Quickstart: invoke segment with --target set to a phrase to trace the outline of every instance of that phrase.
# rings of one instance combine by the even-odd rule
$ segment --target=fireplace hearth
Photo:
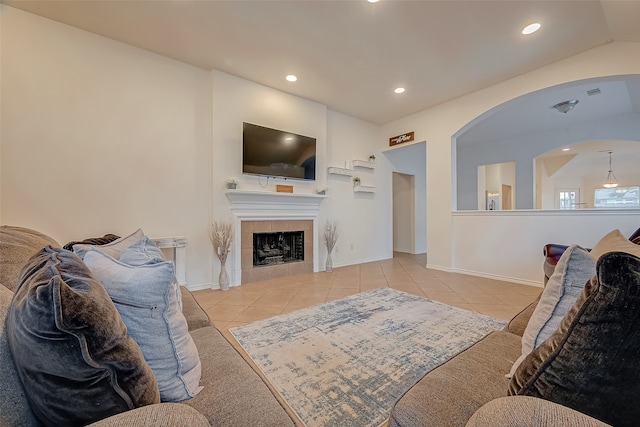
[[[304,261],[304,231],[283,231],[279,232],[273,232],[253,233],[253,266],[256,267],[283,264]]]

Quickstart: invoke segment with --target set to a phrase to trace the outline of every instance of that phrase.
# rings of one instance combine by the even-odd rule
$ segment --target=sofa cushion
[[[561,321],[579,296],[585,284],[595,273],[596,261],[587,250],[577,245],[571,245],[562,255],[553,273],[543,291],[540,299],[523,334],[522,343],[522,354],[516,361],[512,367],[510,375],[514,373],[518,366],[527,355],[555,332]]]
[[[508,426],[510,427],[521,426],[550,427],[611,427],[606,424],[582,413],[546,400],[525,396],[512,396],[495,399],[486,404],[475,413],[464,427]]]
[[[206,416],[212,426],[221,427],[252,426],[294,427],[293,421],[267,386],[260,377],[214,326],[207,326],[191,332],[202,360],[202,384],[206,390],[184,403],[194,408]]]
[[[509,385],[509,394],[539,397],[564,405],[616,426],[635,426],[640,418],[640,407],[637,403],[637,397],[640,393],[640,258],[630,254],[619,252],[610,252],[601,256],[597,263],[597,275],[588,282],[577,301],[562,321],[557,331],[526,358],[516,371]]]
[[[490,334],[475,344],[428,373],[398,400],[391,412],[389,423],[389,427],[429,426],[434,427],[462,427],[473,414],[482,406],[493,399],[504,396],[508,381],[503,375],[510,367],[520,353],[520,336],[504,331],[498,331]]]
[[[129,335],[136,340],[157,379],[162,401],[181,401],[195,396],[200,390],[201,365],[198,351],[188,331],[188,326],[180,306],[180,289],[175,279],[173,263],[163,260],[161,251],[145,236],[122,253],[119,261],[96,248],[88,250],[84,256],[84,261],[94,274],[99,279],[114,303],[127,327]],[[124,263],[120,260],[127,260],[133,264]]]
[[[122,237],[113,241],[110,243],[102,245],[82,244],[77,244],[73,246],[73,251],[84,260],[84,254],[89,250],[98,246],[101,251],[116,259],[119,259],[122,253],[133,244],[145,236],[143,230],[139,229],[129,235]]]
[[[8,338],[11,352],[34,415],[45,425],[83,425],[137,407],[159,402],[157,383],[138,346],[126,333],[126,328],[113,304],[104,289],[78,257],[68,250],[46,246],[29,260],[22,271],[19,285],[14,295],[7,320]]]
[[[121,238],[114,234],[106,234],[101,237],[93,237],[84,239],[81,241],[75,241],[69,242],[62,247],[68,250],[73,250],[73,246],[77,244],[94,245],[104,245],[112,242]]]
[[[37,426],[38,424],[31,411],[10,352],[5,324],[6,319],[13,295],[13,293],[6,288],[0,285],[0,377],[2,380],[2,385],[0,388],[0,426]]]
[[[50,245],[55,247],[60,246],[54,239],[39,232],[27,228],[11,226],[2,226],[0,229],[0,284],[14,291],[18,284],[19,275],[22,268],[29,258],[45,246]]]
[[[623,235],[620,230],[617,229],[610,232],[606,235],[595,245],[591,251],[591,255],[596,259],[600,258],[605,253],[616,251],[629,253],[640,257],[640,246],[632,242]]]

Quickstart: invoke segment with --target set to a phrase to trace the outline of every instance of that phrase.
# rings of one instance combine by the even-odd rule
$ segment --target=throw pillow
[[[73,250],[73,246],[77,244],[98,245],[104,245],[113,242],[121,237],[114,234],[106,234],[101,237],[94,237],[85,239],[81,241],[73,241],[68,243],[63,246],[63,248],[69,250]]]
[[[133,233],[127,236],[118,239],[110,243],[98,246],[100,250],[116,259],[119,259],[124,250],[143,237],[144,237],[144,233],[140,228]],[[84,244],[77,244],[73,246],[73,251],[84,260],[84,256],[87,251],[97,246],[96,245]]]
[[[580,294],[585,284],[596,272],[596,261],[587,250],[577,245],[573,245],[566,249],[560,258],[553,273],[543,291],[539,302],[535,309],[523,334],[522,341],[522,355],[515,362],[508,377],[512,375],[525,357],[545,340],[553,334],[566,314],[573,305]]]
[[[197,349],[188,329],[186,320],[180,309],[179,296],[180,291],[175,279],[173,262],[159,261],[153,253],[153,243],[145,237],[131,248],[124,251],[121,258],[142,261],[140,254],[146,250],[150,251],[150,262],[133,265],[126,264],[102,252],[97,248],[87,251],[84,258],[85,262],[100,281],[114,302],[128,329],[129,333],[140,346],[157,379],[162,401],[180,401],[193,397],[200,391],[201,365]],[[137,252],[133,256],[130,252]]]
[[[24,266],[18,287],[15,292],[7,319],[8,341],[18,373],[35,416],[45,425],[85,425],[103,418],[138,407],[159,402],[159,394],[156,381],[137,344],[127,333],[126,328],[111,300],[104,289],[78,257],[68,250],[47,246],[33,256]]]
[[[623,235],[620,230],[616,229],[606,235],[595,245],[591,251],[592,256],[597,259],[605,253],[615,251],[624,252],[640,256],[640,246],[632,242]]]
[[[640,390],[640,257],[620,252],[611,252],[603,255],[597,262],[597,275],[588,282],[577,301],[563,320],[557,331],[526,358],[515,373],[509,384],[509,395],[526,395],[546,399],[582,412],[609,424],[617,426],[636,426],[640,417],[640,406],[637,401]]]

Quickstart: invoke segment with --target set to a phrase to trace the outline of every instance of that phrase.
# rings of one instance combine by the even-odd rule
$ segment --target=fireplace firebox
[[[267,232],[253,233],[253,266],[255,267],[276,265],[304,261],[304,231],[282,231],[278,232]]]

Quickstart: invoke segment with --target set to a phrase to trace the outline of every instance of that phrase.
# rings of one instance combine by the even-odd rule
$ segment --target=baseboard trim
[[[512,277],[492,274],[484,273],[470,270],[458,269],[453,269],[452,272],[457,273],[486,278],[520,284],[542,288],[544,287],[543,281],[535,281]]]
[[[196,291],[208,289],[219,289],[219,285],[214,285],[210,283],[205,283],[203,284],[199,284],[195,285],[191,284],[186,285],[187,289],[191,291]]]

